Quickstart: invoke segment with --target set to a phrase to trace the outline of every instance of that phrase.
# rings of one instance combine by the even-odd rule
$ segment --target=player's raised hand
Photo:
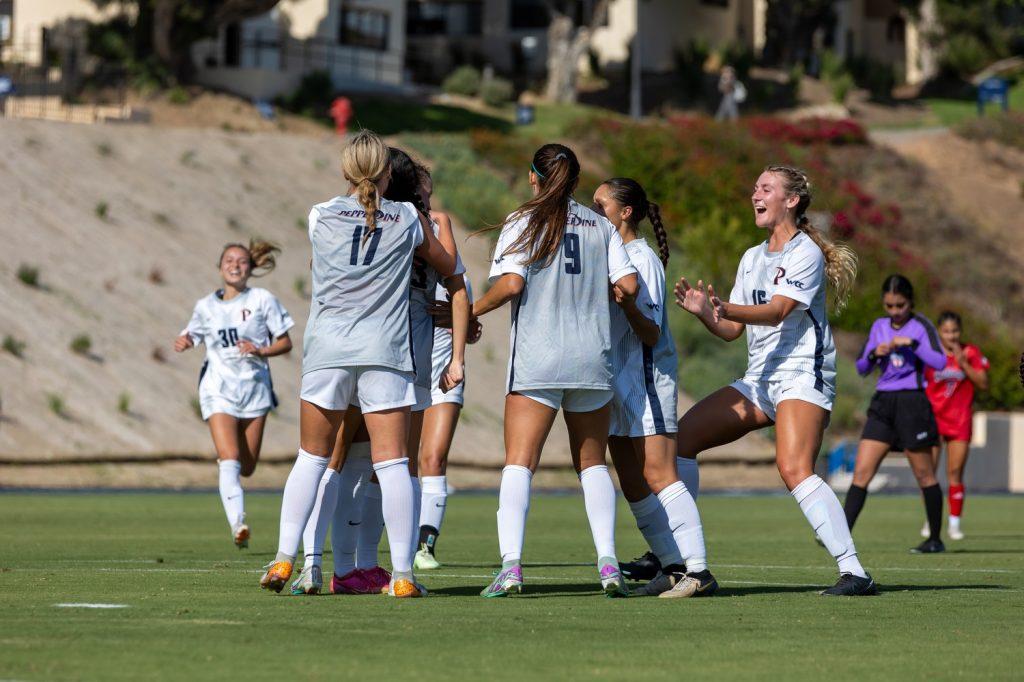
[[[464,367],[461,363],[457,364],[450,361],[441,378],[439,385],[443,393],[447,393],[463,382],[464,378]]]
[[[173,347],[176,352],[183,352],[193,347],[194,343],[190,334],[183,334],[176,338]]]
[[[477,318],[471,317],[469,323],[467,334],[467,343],[474,344],[478,342],[482,336],[482,332],[483,328],[482,325]]]
[[[709,283],[707,286],[707,293],[709,300],[709,304],[712,309],[713,319],[716,323],[724,319],[725,319],[725,307],[723,302],[714,291],[713,286]]]
[[[703,281],[699,280],[696,287],[691,286],[685,277],[681,277],[674,288],[676,304],[699,318],[710,313],[711,311],[709,300],[705,291]]]

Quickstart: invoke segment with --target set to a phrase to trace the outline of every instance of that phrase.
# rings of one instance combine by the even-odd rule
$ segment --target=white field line
[[[879,567],[869,566],[872,571],[879,572],[885,571],[926,572],[961,573],[986,573],[1019,574],[1021,570],[988,568],[965,568],[943,567]],[[715,564],[716,567],[729,568],[752,569],[791,570],[803,570],[814,569],[814,567],[804,566],[757,564],[759,565],[743,564]]]
[[[101,609],[114,609],[129,608],[128,604],[95,603],[58,603],[53,606],[59,608],[78,608]]]

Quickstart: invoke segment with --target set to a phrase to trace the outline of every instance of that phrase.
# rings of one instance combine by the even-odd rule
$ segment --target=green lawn
[[[931,112],[930,123],[945,126],[953,126],[967,119],[977,117],[977,105],[975,99],[968,100],[956,99],[928,98],[924,100]],[[1009,106],[1011,110],[1016,111],[1024,110],[1024,79],[1011,87],[1009,95]],[[998,106],[989,103],[986,110],[990,112],[999,111]]]
[[[694,678],[901,679],[1020,676],[1021,615],[1024,604],[1024,498],[970,497],[964,524],[969,537],[941,556],[908,555],[922,518],[917,497],[871,497],[857,532],[861,556],[885,591],[876,598],[829,599],[815,593],[835,579],[831,559],[817,546],[795,503],[787,497],[703,497],[701,502],[712,565],[724,588],[718,597],[703,600],[607,599],[598,594],[591,544],[579,496],[538,496],[531,508],[524,596],[486,601],[476,594],[488,582],[496,560],[495,496],[454,495],[438,550],[445,568],[419,577],[433,591],[426,600],[399,601],[384,596],[296,597],[269,594],[256,588],[260,566],[273,557],[279,495],[249,495],[248,506],[255,535],[251,550],[239,552],[231,545],[217,495],[1,495],[0,566],[0,677],[23,680],[254,679],[690,679]],[[625,508],[619,508],[619,547],[622,558],[641,552],[642,543]],[[122,609],[57,608],[59,603],[118,603]]]

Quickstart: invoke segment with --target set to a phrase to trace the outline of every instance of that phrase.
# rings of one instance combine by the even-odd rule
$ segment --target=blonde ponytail
[[[826,261],[825,270],[826,279],[833,292],[833,309],[840,312],[846,306],[854,284],[858,268],[858,257],[850,247],[840,242],[834,242],[824,233],[811,224],[806,212],[811,202],[811,184],[805,172],[796,168],[779,165],[770,165],[763,170],[782,177],[784,190],[788,196],[797,196],[799,201],[795,209],[797,228],[811,239],[821,250]]]
[[[371,131],[365,129],[357,133],[342,153],[342,168],[344,176],[354,187],[357,200],[365,212],[367,229],[363,236],[364,242],[376,228],[376,221],[381,199],[377,184],[389,169],[389,148],[379,136]]]

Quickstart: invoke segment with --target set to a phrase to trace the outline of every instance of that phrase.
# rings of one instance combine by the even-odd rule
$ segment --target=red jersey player
[[[926,369],[927,386],[926,393],[931,403],[941,438],[946,442],[949,507],[950,511],[948,528],[950,539],[958,540],[964,537],[960,527],[960,518],[964,499],[963,472],[967,460],[972,431],[973,402],[976,389],[987,390],[989,362],[975,345],[961,343],[962,322],[958,313],[946,311],[938,319],[938,331],[946,356],[946,366],[943,370]],[[933,463],[937,470],[941,446],[933,448]]]

